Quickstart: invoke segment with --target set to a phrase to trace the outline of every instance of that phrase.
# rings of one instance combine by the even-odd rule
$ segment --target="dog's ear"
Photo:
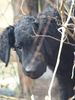
[[[10,52],[11,48],[14,48],[15,39],[14,34],[14,27],[12,26],[7,27],[1,34],[0,37],[0,58],[4,63],[5,61],[6,66],[7,66],[10,58]]]

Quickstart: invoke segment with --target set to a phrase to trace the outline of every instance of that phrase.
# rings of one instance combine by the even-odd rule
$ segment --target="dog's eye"
[[[15,44],[15,48],[22,49],[23,43],[21,42],[17,44]]]

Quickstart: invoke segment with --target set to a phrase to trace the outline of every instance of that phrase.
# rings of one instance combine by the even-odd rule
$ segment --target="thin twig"
[[[35,38],[39,37],[37,38],[41,37],[53,39],[55,41],[60,42],[61,40],[49,35],[39,35],[41,34],[38,35],[35,31],[33,27],[32,28],[34,35],[31,36],[34,38]],[[68,42],[70,41],[66,42],[68,41],[64,41],[64,43],[72,46],[75,47],[75,44],[73,43]],[[74,41],[73,37],[74,39],[73,34],[72,36],[69,30],[67,30],[69,35],[71,36]]]
[[[65,28],[63,26],[62,30],[63,28],[62,32],[63,31],[62,33],[60,45],[58,55],[56,64],[52,78],[48,92],[49,98],[49,100],[51,100],[51,92],[53,84],[57,70],[59,65],[61,52],[64,40],[65,32]]]
[[[23,9],[24,0],[22,0],[22,2],[20,8],[21,11],[23,15],[26,15]]]

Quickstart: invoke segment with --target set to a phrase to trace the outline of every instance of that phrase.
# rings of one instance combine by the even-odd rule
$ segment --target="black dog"
[[[4,30],[3,34],[1,35],[0,44],[0,59],[6,63],[6,65],[8,64],[10,55],[10,49],[14,47],[19,57],[20,61],[22,64],[23,70],[26,75],[34,79],[38,78],[46,71],[47,65],[49,66],[50,70],[52,70],[53,71],[55,66],[58,53],[59,46],[60,42],[54,39],[49,37],[50,36],[51,36],[59,40],[60,40],[61,36],[57,29],[60,27],[58,23],[61,21],[60,17],[58,13],[53,7],[48,7],[50,8],[45,9],[42,13],[38,15],[37,19],[32,16],[26,16],[24,17],[13,26],[10,26]],[[61,54],[60,62],[56,77],[57,77],[59,83],[61,88],[60,88],[59,92],[60,90],[61,96],[60,94],[61,100],[68,100],[68,98],[74,95],[73,89],[75,80],[71,80],[71,75],[73,63],[74,57],[73,51],[73,47],[71,45],[67,44],[64,43]],[[45,36],[42,36],[43,35]]]

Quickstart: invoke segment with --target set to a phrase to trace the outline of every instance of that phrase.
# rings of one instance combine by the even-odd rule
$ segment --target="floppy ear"
[[[14,33],[14,27],[12,26],[7,27],[1,34],[0,37],[0,59],[7,64],[6,65],[7,67],[10,57],[10,51],[12,47],[13,49],[15,40]]]

